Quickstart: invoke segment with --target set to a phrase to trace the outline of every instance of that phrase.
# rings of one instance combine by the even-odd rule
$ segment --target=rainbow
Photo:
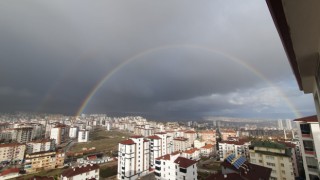
[[[251,72],[259,78],[267,83],[273,88],[277,91],[284,100],[288,106],[292,111],[296,117],[297,118],[302,117],[300,113],[294,105],[282,91],[261,73],[254,68],[254,67],[240,59],[219,50],[197,45],[189,44],[177,44],[173,45],[167,45],[149,49],[145,51],[139,53],[133,56],[119,64],[119,65],[109,72],[103,77],[98,82],[92,89],[82,102],[80,107],[77,112],[75,116],[80,116],[85,109],[87,105],[91,100],[97,92],[103,85],[107,80],[111,78],[114,74],[127,65],[137,60],[142,57],[156,52],[162,50],[176,48],[188,48],[204,50],[209,52],[212,53],[220,55],[242,66]]]

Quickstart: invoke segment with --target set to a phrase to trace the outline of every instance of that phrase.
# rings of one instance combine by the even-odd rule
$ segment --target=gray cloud
[[[140,56],[117,71],[103,85],[89,103],[84,112],[94,112],[116,114],[139,114],[158,119],[200,119],[206,116],[221,115],[252,117],[285,118],[294,116],[286,104],[276,98],[279,94],[270,91],[270,84],[281,86],[283,92],[289,96],[291,101],[306,114],[314,114],[312,98],[299,94],[295,81],[265,2],[249,0],[244,2],[232,1],[184,1],[174,0],[169,2],[140,0],[134,1],[96,1],[92,2],[64,1],[35,1],[23,2],[12,0],[0,2],[0,58],[0,111],[10,111],[21,110],[75,114],[89,93],[102,78],[128,59],[140,54]],[[240,63],[227,57],[234,56]]]

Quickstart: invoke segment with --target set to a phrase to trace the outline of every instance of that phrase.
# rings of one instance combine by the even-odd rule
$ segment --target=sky
[[[2,0],[0,6],[0,112],[12,112],[19,111],[57,113],[72,115],[83,113],[105,113],[115,116],[140,115],[148,118],[160,120],[200,120],[215,116],[269,119],[293,118],[315,114],[312,95],[305,95],[299,89],[265,1],[247,0],[243,1],[231,0],[203,0],[199,1],[179,0],[162,1],[144,0],[62,1],[32,0],[28,1]]]

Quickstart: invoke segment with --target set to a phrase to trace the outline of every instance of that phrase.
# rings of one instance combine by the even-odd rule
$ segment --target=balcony
[[[310,155],[316,155],[315,151],[313,150],[306,150],[305,148],[305,154]]]

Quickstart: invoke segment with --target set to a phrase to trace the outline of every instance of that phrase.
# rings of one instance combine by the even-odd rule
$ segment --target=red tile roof
[[[127,140],[121,141],[120,144],[129,145],[135,144],[135,142],[133,140],[129,139]]]
[[[84,173],[89,172],[94,170],[99,169],[99,165],[95,164],[89,164],[85,166],[82,166],[78,167],[70,168],[64,171],[61,175],[64,177],[70,178],[71,177]]]
[[[191,160],[183,157],[179,157],[173,162],[180,165],[179,166],[183,168],[187,168],[191,166],[192,165],[197,163],[197,161]]]
[[[186,131],[183,133],[197,133],[194,131]]]
[[[131,136],[131,138],[143,138],[143,136],[139,135],[135,135]]]
[[[213,145],[212,144],[208,144],[202,147],[200,148],[207,149],[213,149]]]
[[[190,154],[192,154],[197,151],[198,151],[200,150],[196,148],[192,148],[194,149],[190,149],[183,152],[185,153]]]
[[[174,138],[174,140],[183,141],[187,141],[189,139],[187,138],[181,137],[178,137]]]
[[[310,116],[297,119],[293,120],[295,121],[300,122],[318,122],[318,119],[316,115],[312,116]]]
[[[4,176],[12,173],[19,173],[19,168],[12,168],[10,169],[4,170],[4,171],[0,173],[0,176]]]
[[[159,136],[155,135],[151,136],[149,136],[146,138],[153,139],[161,139]]]
[[[166,154],[166,155],[156,158],[156,160],[170,160],[170,154]]]

